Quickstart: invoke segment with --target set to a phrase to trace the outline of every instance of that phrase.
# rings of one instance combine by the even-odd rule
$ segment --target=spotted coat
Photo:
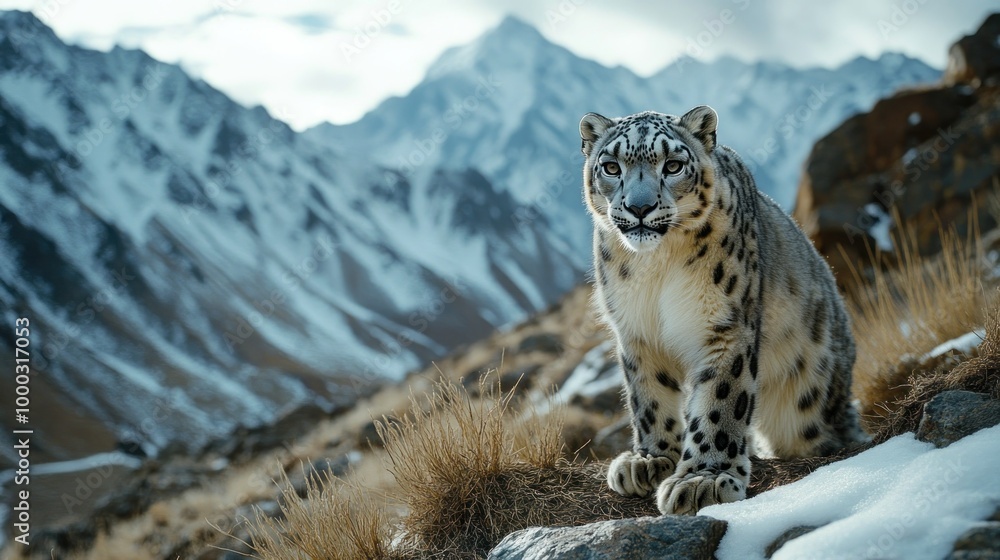
[[[595,305],[615,336],[634,437],[633,449],[620,454],[609,467],[608,484],[622,495],[655,495],[662,513],[691,513],[706,505],[745,498],[752,454],[788,457],[824,455],[865,438],[850,400],[851,372],[856,354],[848,317],[830,269],[786,212],[757,190],[751,174],[735,152],[716,143],[717,114],[710,107],[701,106],[680,117],[648,112],[611,120],[591,112],[581,120],[585,199],[594,220]]]

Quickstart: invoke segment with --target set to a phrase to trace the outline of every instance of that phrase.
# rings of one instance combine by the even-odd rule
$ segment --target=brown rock
[[[842,285],[851,284],[846,265],[867,262],[866,244],[877,245],[870,233],[874,224],[895,214],[914,229],[919,251],[926,256],[940,251],[939,224],[954,228],[963,236],[970,226],[968,218],[973,199],[978,202],[980,229],[986,231],[996,224],[985,203],[1000,174],[1000,85],[990,85],[990,80],[976,80],[977,88],[951,78],[951,84],[900,92],[877,103],[870,112],[852,117],[816,143],[808,159],[793,214],[833,266]],[[956,46],[971,54],[967,60],[978,61],[987,53],[979,43],[989,40],[995,49],[1000,16],[991,16],[976,35],[964,39]],[[991,63],[969,62],[978,77],[996,71],[990,64],[1000,65],[1000,57],[992,55]]]
[[[917,440],[929,442],[940,448],[948,445],[980,430],[1000,424],[1000,401],[991,399],[989,395],[958,390],[940,392],[924,405],[924,411],[916,435]]]
[[[988,17],[975,34],[964,37],[952,46],[949,52],[949,59],[943,78],[944,84],[969,84],[977,87],[983,84],[990,84],[995,85],[1000,74],[1000,41],[996,38],[1000,37],[1000,13],[995,13]]]
[[[811,532],[818,528],[814,526],[796,526],[786,531],[765,548],[765,558],[770,559],[782,546],[795,539]]]

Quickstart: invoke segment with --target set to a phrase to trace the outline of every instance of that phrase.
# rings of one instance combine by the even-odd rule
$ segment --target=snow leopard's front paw
[[[655,456],[628,451],[621,454],[613,460],[609,467],[607,479],[610,488],[622,495],[644,497],[655,491],[660,482],[674,473],[677,462],[671,458],[663,456]]]
[[[657,505],[662,514],[694,514],[702,508],[713,504],[734,502],[746,498],[746,481],[731,473],[704,470],[692,473],[671,476],[662,482],[657,491]]]

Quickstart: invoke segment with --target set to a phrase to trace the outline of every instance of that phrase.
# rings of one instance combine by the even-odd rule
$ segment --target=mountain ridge
[[[658,106],[694,105],[694,98],[722,96],[720,140],[756,133],[807,100],[817,77],[786,69],[779,90],[794,82],[796,95],[782,94],[776,107],[758,75],[768,68],[741,69],[748,95],[724,97],[742,87],[729,76],[714,79],[708,66],[687,66],[683,72],[691,91],[662,86],[669,76],[642,78],[621,67],[611,68],[581,58],[513,19],[468,45],[441,56],[455,59],[406,96],[389,100],[352,126],[296,132],[261,106],[246,108],[207,83],[135,49],[90,50],[66,44],[31,13],[2,12],[0,26],[0,118],[11,133],[0,151],[0,231],[0,252],[17,257],[0,269],[0,317],[6,321],[26,312],[38,323],[42,373],[36,381],[48,419],[39,425],[38,455],[46,460],[70,459],[132,441],[152,456],[164,451],[195,452],[239,429],[269,424],[290,410],[313,404],[331,413],[377,385],[548,306],[584,279],[589,266],[590,222],[580,200],[577,120],[585,111],[598,109],[612,115]],[[841,104],[825,102],[793,144],[879,94],[869,90],[853,96],[845,85]],[[95,421],[91,448],[58,436],[63,410]],[[905,61],[909,74],[885,77],[869,67],[881,90],[933,73],[927,66]],[[150,409],[171,412],[177,424],[148,423]],[[485,64],[484,71],[463,72],[460,63]],[[791,152],[781,149],[767,156],[784,163]]]
[[[456,202],[437,213],[444,225],[436,230],[417,216],[426,199],[392,169],[342,156],[336,148],[310,142],[260,107],[244,108],[208,84],[132,48],[101,52],[65,45],[32,14],[6,11],[0,19],[0,112],[7,139],[0,157],[0,231],[0,251],[15,258],[0,268],[0,317],[31,316],[38,325],[37,389],[48,397],[38,400],[40,437],[36,448],[39,461],[78,457],[79,446],[58,435],[59,410],[71,409],[95,418],[105,429],[92,451],[110,450],[119,441],[137,442],[151,456],[168,449],[193,452],[238,428],[270,423],[290,410],[311,403],[332,412],[385,380],[396,378],[456,345],[474,340],[541,307],[577,281],[574,271],[539,231],[505,229],[501,236],[497,219],[477,220],[497,205],[514,211],[510,201],[481,181],[474,197],[463,196],[464,174],[443,170],[435,176],[439,198]],[[172,410],[176,423],[146,423],[149,410]],[[509,281],[494,281],[490,269],[508,270]],[[462,235],[443,235],[456,221],[463,224]]]
[[[553,233],[571,248],[575,267],[587,268],[590,223],[575,188],[559,177],[576,177],[583,160],[570,139],[578,137],[577,122],[585,112],[595,111],[612,117],[650,109],[679,114],[696,105],[710,104],[720,113],[719,140],[740,152],[756,171],[759,188],[790,209],[802,164],[813,142],[848,116],[869,108],[874,102],[901,87],[938,80],[940,71],[899,53],[887,53],[875,60],[859,56],[834,69],[816,68],[797,69],[772,61],[747,63],[728,56],[704,63],[685,57],[644,78],[623,67],[608,67],[580,57],[547,39],[523,21],[510,16],[472,43],[446,50],[431,66],[425,78],[407,94],[386,99],[356,122],[342,125],[321,124],[304,131],[304,135],[401,170],[418,190],[430,169],[477,169],[497,187],[532,208],[547,206],[538,215],[552,216],[552,211],[565,207],[567,215],[554,221]],[[483,81],[493,85],[487,95],[480,95]]]

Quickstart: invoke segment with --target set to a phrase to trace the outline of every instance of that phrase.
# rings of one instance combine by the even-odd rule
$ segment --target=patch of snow
[[[921,122],[921,116],[919,112],[912,112],[908,117],[908,122],[911,126],[915,126]]]
[[[915,161],[918,155],[918,151],[914,148],[910,148],[905,152],[901,158],[901,160],[904,166],[910,165],[914,161]]]
[[[807,558],[820,559],[876,558],[937,559],[947,557],[957,537],[992,513],[1000,500],[1000,481],[991,458],[1000,456],[1000,425],[979,432],[941,449],[915,439],[912,433],[902,435],[852,458],[822,467],[800,481],[765,492],[747,500],[704,508],[700,514],[728,521],[729,527],[717,553],[719,559],[763,559],[765,547],[790,528],[801,526],[815,526],[819,528],[784,545],[772,558],[779,559]]]
[[[893,246],[889,232],[892,225],[892,219],[879,204],[869,203],[865,205],[864,209],[875,221],[868,231],[875,241],[878,248],[884,251],[892,251]]]
[[[586,353],[580,363],[563,383],[555,396],[556,399],[562,402],[570,402],[575,395],[586,396],[594,396],[620,385],[622,380],[615,367],[610,368],[612,374],[608,375],[608,368],[604,367],[607,362],[605,357],[613,345],[610,341],[605,341]]]
[[[985,337],[985,329],[978,329],[951,340],[945,342],[939,345],[921,358],[922,361],[938,357],[953,350],[963,353],[968,353],[973,349],[978,347]]]

